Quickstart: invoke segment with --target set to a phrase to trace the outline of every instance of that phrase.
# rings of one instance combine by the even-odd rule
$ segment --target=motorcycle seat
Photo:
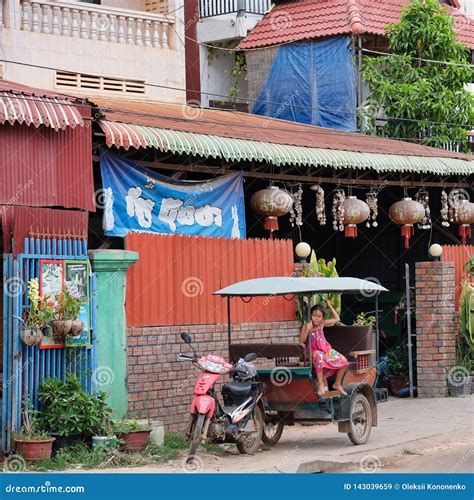
[[[244,383],[224,384],[222,388],[222,394],[231,394],[236,397],[244,397],[250,395],[252,388],[252,382],[242,382]]]

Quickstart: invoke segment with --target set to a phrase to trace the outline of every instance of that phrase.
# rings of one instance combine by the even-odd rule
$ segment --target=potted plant
[[[376,323],[376,317],[372,315],[371,316],[367,316],[365,312],[362,312],[357,315],[356,319],[353,324],[353,326],[369,326],[374,327]]]
[[[397,397],[402,389],[407,386],[408,382],[409,365],[408,364],[408,352],[406,346],[401,345],[387,351],[387,364],[388,380],[390,392]]]
[[[16,452],[23,456],[24,460],[34,462],[50,458],[52,453],[52,446],[55,438],[50,436],[44,431],[40,429],[38,420],[32,416],[32,412],[27,403],[26,405],[27,409],[23,413],[23,426],[20,434],[14,438]]]
[[[134,452],[140,452],[144,451],[148,443],[150,435],[152,431],[151,423],[149,421],[147,425],[141,424],[134,420],[122,420],[118,422],[114,422],[114,429],[119,438],[124,442],[121,448],[123,451]]]
[[[40,297],[39,292],[39,287],[38,278],[33,278],[28,283],[28,296],[30,303],[30,307],[25,312],[23,318],[18,318],[23,321],[24,327],[21,332],[20,336],[23,343],[29,346],[37,345],[41,340],[43,336],[43,329],[47,327],[53,318],[53,309],[48,303],[48,297]]]
[[[68,444],[80,441],[84,442],[90,440],[92,436],[110,416],[112,410],[106,402],[107,394],[102,391],[92,394],[86,394],[78,378],[72,374],[68,374],[65,381],[54,379],[47,379],[39,388],[38,396],[41,406],[38,418],[42,429],[57,437],[54,448],[58,449]]]
[[[52,324],[53,331],[53,335],[56,341],[63,343],[69,334],[73,336],[80,334],[84,327],[82,321],[78,320],[82,302],[79,292],[76,292],[73,286],[68,285],[59,293],[57,302],[54,313],[55,315],[55,319]]]

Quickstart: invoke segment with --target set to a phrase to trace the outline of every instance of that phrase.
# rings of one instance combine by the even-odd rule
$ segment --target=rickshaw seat
[[[275,343],[271,344],[265,343],[250,343],[248,344],[230,344],[229,349],[229,355],[232,362],[236,362],[239,358],[243,358],[246,354],[254,352],[258,358],[275,359],[276,364],[280,366],[298,366],[302,363],[306,362],[308,358],[305,344],[295,343]],[[294,363],[290,363],[288,358],[298,358],[300,362]]]
[[[345,356],[350,357],[350,352],[367,351],[374,349],[374,338],[373,331],[371,326],[338,326],[328,327],[324,328],[325,337],[332,347],[333,348]]]

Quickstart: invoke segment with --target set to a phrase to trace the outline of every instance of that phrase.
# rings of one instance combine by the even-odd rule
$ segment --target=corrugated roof
[[[78,103],[75,98],[38,89],[5,80],[0,80],[0,124],[10,123],[12,126],[16,123],[36,126],[34,127],[44,126],[52,128],[56,130],[79,126],[83,127],[85,123],[80,109],[74,105]]]
[[[408,4],[407,0],[385,0],[381,1],[367,0],[301,0],[293,2],[285,2],[274,7],[238,46],[242,50],[282,44],[298,41],[345,34],[360,34],[364,33],[380,35],[384,34],[386,25],[399,22],[401,10]],[[454,7],[446,6],[453,17],[458,40],[464,43],[474,50],[474,20],[465,15]]]
[[[150,147],[179,154],[188,154],[225,159],[229,161],[242,161],[249,160],[264,161],[277,165],[330,166],[336,168],[374,169],[380,171],[397,171],[444,174],[474,174],[474,163],[472,155],[457,153],[412,143],[319,127],[243,113],[196,108],[169,104],[146,102],[112,101],[108,99],[93,99],[104,117],[98,122],[105,132],[107,145],[128,148]]]

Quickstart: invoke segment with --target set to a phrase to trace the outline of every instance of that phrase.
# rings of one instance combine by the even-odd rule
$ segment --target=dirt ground
[[[357,446],[352,445],[346,434],[338,433],[336,424],[318,425],[297,425],[285,428],[280,442],[272,448],[263,446],[254,456],[240,455],[234,445],[225,445],[217,451],[207,452],[201,449],[197,459],[197,470],[189,470],[182,458],[165,464],[135,468],[103,470],[90,472],[110,472],[161,473],[182,472],[221,473],[281,473],[362,472],[366,473],[383,472],[473,472],[474,454],[474,395],[464,398],[422,399],[392,399],[379,406],[379,425],[373,429],[368,444]],[[67,472],[89,472],[75,469]]]

